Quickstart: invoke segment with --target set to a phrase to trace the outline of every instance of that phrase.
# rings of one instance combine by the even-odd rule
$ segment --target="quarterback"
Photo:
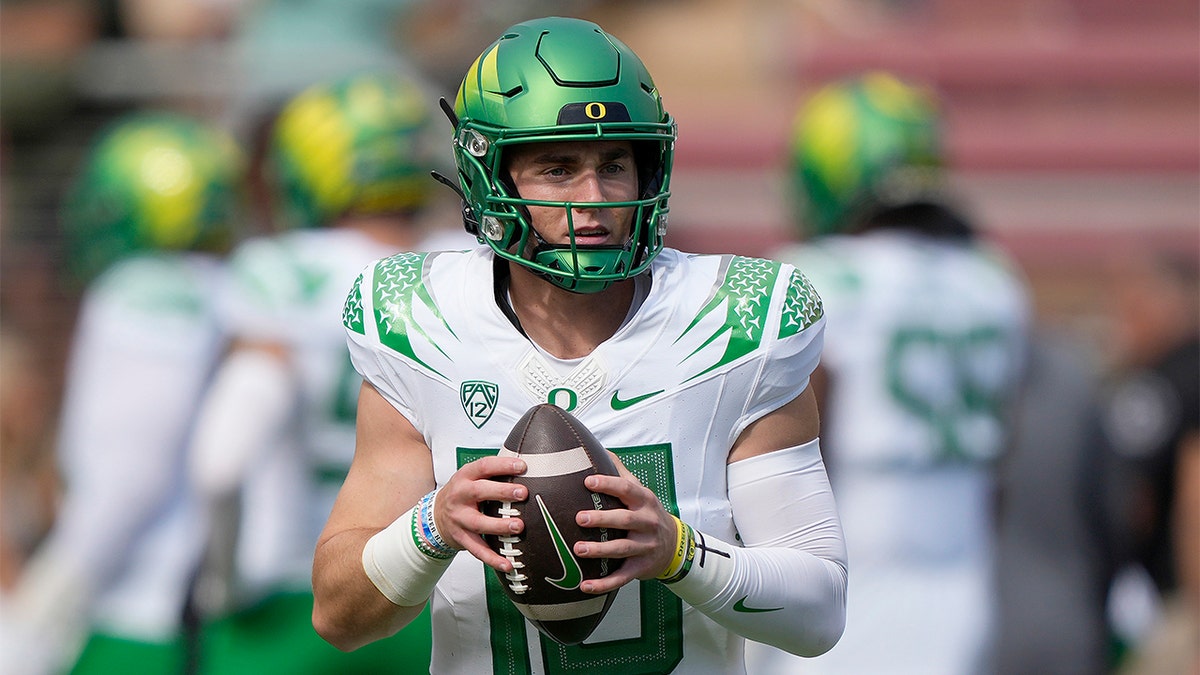
[[[807,382],[820,356],[824,323],[821,301],[804,276],[791,265],[743,257],[691,255],[664,247],[675,128],[645,67],[632,51],[593,23],[550,17],[512,26],[470,67],[448,116],[455,125],[454,150],[466,226],[485,245],[466,252],[401,253],[369,265],[352,288],[343,313],[352,360],[365,381],[359,396],[355,458],[317,547],[314,564],[314,627],[333,645],[348,651],[395,633],[428,605],[433,619],[432,671],[442,673],[665,672],[742,673],[745,639],[758,640],[806,657],[823,653],[836,643],[843,628],[847,571],[843,537],[818,444],[817,408]],[[500,590],[493,569],[509,572],[512,563],[489,548],[482,536],[520,532],[521,520],[486,517],[480,502],[527,499],[524,487],[490,479],[524,472],[523,460],[494,456],[527,408],[547,401],[570,411],[615,455],[621,476],[589,476],[588,488],[617,497],[626,508],[576,514],[579,525],[626,530],[624,539],[574,544],[575,557],[625,559],[618,571],[578,586],[589,594],[621,589],[611,610],[587,642],[561,646],[532,629]],[[676,554],[680,540],[693,555]]]

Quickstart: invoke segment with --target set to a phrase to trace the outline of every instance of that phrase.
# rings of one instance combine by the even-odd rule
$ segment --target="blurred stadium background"
[[[680,128],[669,243],[682,249],[764,255],[793,234],[784,171],[789,124],[805,92],[833,78],[876,67],[929,81],[945,98],[950,160],[962,199],[981,226],[1013,254],[1031,279],[1040,320],[1078,335],[1103,369],[1106,345],[1106,270],[1128,252],[1152,245],[1200,256],[1200,5],[1194,0],[1014,0],[578,0],[539,3],[494,0],[346,0],[343,6],[394,6],[396,21],[381,28],[398,55],[427,77],[434,94],[453,97],[458,78],[481,48],[506,25],[533,16],[559,12],[594,19],[637,51],[651,69]],[[246,18],[268,0],[4,0],[0,2],[0,327],[3,331],[2,537],[17,557],[45,526],[54,492],[51,464],[52,426],[77,291],[64,285],[56,211],[66,183],[93,133],[118,114],[140,106],[175,107],[250,127],[254,119],[234,115],[245,102],[233,83],[246,80],[240,45]],[[329,65],[330,49],[283,52],[278,71],[302,78],[319,58]],[[8,557],[0,572],[2,584],[15,561]]]

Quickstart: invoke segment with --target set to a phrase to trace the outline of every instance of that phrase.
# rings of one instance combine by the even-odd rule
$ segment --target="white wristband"
[[[423,605],[430,597],[438,581],[453,560],[453,556],[439,557],[423,551],[420,545],[420,503],[399,517],[390,525],[370,538],[363,549],[362,560],[364,571],[379,591],[394,604],[407,607]]]

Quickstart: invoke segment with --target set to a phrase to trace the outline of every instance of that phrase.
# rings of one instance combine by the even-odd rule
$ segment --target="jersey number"
[[[888,389],[899,406],[929,426],[939,449],[936,460],[948,462],[989,458],[998,448],[996,434],[1002,398],[1010,363],[1005,331],[997,327],[979,327],[962,333],[945,333],[923,328],[901,330],[894,334],[887,353],[886,372]]]
[[[682,601],[658,582],[636,581],[640,606],[640,629],[637,637],[569,646],[562,645],[539,634],[541,653],[547,675],[592,672],[610,672],[626,674],[671,672],[683,656]],[[497,675],[526,675],[532,672],[532,662],[526,630],[529,625],[504,593],[496,576],[490,568],[484,568],[493,662],[493,672]],[[659,496],[668,512],[678,515],[674,483],[672,457],[669,444],[612,449],[636,477]],[[459,467],[477,458],[497,454],[497,450],[460,449],[457,454]]]

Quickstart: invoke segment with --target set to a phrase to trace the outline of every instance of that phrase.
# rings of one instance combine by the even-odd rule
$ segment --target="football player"
[[[225,343],[213,299],[223,271],[219,258],[233,241],[244,171],[243,155],[230,137],[195,119],[169,112],[140,112],[120,119],[94,142],[64,203],[62,219],[72,273],[86,284],[74,334],[59,428],[59,461],[65,490],[54,527],[33,557],[6,604],[0,656],[6,673],[49,673],[72,667],[74,673],[180,673],[187,660],[184,617],[188,590],[201,554],[200,511],[185,474],[185,454],[196,408]]]
[[[466,252],[402,253],[369,265],[351,289],[342,315],[354,364],[365,380],[359,396],[355,460],[319,541],[314,564],[314,628],[332,644],[349,651],[392,634],[430,606],[433,635],[433,673],[586,672],[742,673],[745,639],[760,640],[802,655],[822,654],[836,642],[842,630],[847,576],[842,535],[819,448],[817,408],[808,378],[819,358],[824,320],[819,297],[793,265],[728,255],[690,255],[664,247],[676,126],[644,64],[629,48],[592,22],[545,17],[509,27],[468,69],[453,106],[447,104],[466,226],[485,245]],[[491,550],[482,537],[521,531],[522,520],[486,517],[480,502],[528,499],[525,488],[493,479],[524,472],[524,461],[495,456],[515,423],[532,405],[550,402],[570,411],[618,458],[621,477],[589,477],[587,487],[619,498],[626,509],[578,512],[577,524],[626,530],[628,536],[603,543],[576,543],[569,554],[581,558],[623,558],[620,569],[601,579],[582,579],[577,588],[597,595],[620,589],[612,609],[585,644],[564,646],[535,631],[501,592],[494,570],[511,572],[511,562]]]
[[[350,463],[354,442],[355,403],[361,380],[350,363],[338,317],[348,287],[366,263],[397,252],[441,246],[419,220],[433,193],[426,100],[417,81],[372,69],[319,83],[297,94],[281,108],[271,131],[265,169],[282,233],[245,241],[230,256],[230,280],[221,308],[234,344],[216,377],[199,418],[192,459],[195,477],[215,518],[207,569],[199,588],[200,604],[214,614],[205,631],[201,671],[215,673],[392,673],[401,665],[415,672],[428,667],[429,633],[427,618],[409,627],[404,636],[348,657],[332,648],[312,631],[311,553]],[[460,230],[444,244],[471,247],[476,242]],[[219,531],[236,514],[237,527]]]
[[[938,102],[930,89],[876,72],[824,85],[799,109],[790,153],[804,241],[779,252],[777,257],[801,267],[821,290],[827,317],[827,338],[820,371],[822,411],[830,473],[844,528],[853,575],[844,638],[828,654],[804,664],[805,673],[907,673],[960,675],[979,672],[992,624],[991,554],[993,465],[1006,441],[1005,405],[1014,393],[1026,348],[1029,310],[1024,282],[1007,259],[986,243],[955,208],[947,192]],[[785,653],[753,647],[747,663],[763,673],[794,673],[799,665]]]

